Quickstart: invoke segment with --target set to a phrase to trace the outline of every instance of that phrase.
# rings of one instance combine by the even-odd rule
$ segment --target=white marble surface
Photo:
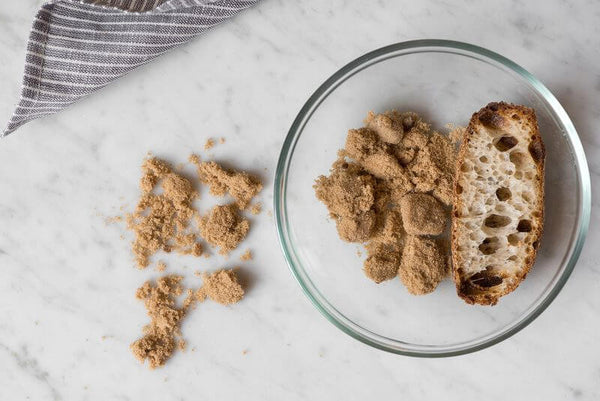
[[[596,1],[520,1],[492,2],[456,1],[391,2],[329,1],[290,2],[267,0],[200,38],[134,73],[57,116],[33,122],[0,142],[0,400],[138,400],[187,399],[220,400],[239,398],[254,400],[377,399],[503,399],[588,400],[600,399],[600,254],[599,203],[594,198],[590,234],[578,265],[561,294],[539,319],[509,340],[484,351],[461,357],[433,360],[407,358],[375,350],[343,334],[318,314],[290,275],[277,245],[272,219],[266,212],[257,218],[248,244],[257,255],[248,266],[253,283],[244,302],[231,308],[203,305],[185,322],[184,335],[195,350],[177,354],[164,368],[153,372],[139,365],[127,348],[147,320],[142,306],[133,296],[134,289],[157,272],[134,270],[122,227],[105,225],[102,216],[117,213],[119,206],[135,202],[139,162],[148,150],[174,160],[202,147],[207,137],[226,135],[228,142],[211,152],[218,158],[236,158],[239,166],[262,173],[268,185],[261,197],[271,211],[273,171],[282,141],[297,111],[316,87],[334,71],[352,59],[382,45],[415,38],[443,38],[467,41],[499,51],[534,73],[555,93],[572,117],[586,149],[594,186],[600,182],[600,141],[596,130],[600,123],[600,28],[600,4]],[[17,99],[30,21],[42,0],[5,2],[0,9],[0,119],[8,118]],[[200,261],[173,259],[169,271],[187,272],[189,284],[193,282],[192,270],[218,267],[219,258]],[[226,264],[236,264],[234,256]]]

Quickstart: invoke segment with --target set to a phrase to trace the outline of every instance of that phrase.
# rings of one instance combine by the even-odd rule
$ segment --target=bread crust
[[[473,115],[465,132],[458,156],[456,169],[457,175],[454,185],[451,239],[453,270],[453,277],[459,297],[469,304],[490,305],[495,305],[501,297],[515,290],[528,274],[535,261],[543,230],[544,208],[544,188],[545,150],[539,130],[536,116],[534,110],[528,107],[501,102],[493,102],[484,107]],[[506,285],[499,286],[494,284],[498,277],[487,277],[484,272],[477,280],[489,280],[489,285],[474,286],[470,280],[474,275],[467,277],[464,273],[465,260],[459,248],[458,237],[458,230],[459,208],[462,204],[461,195],[463,188],[459,188],[459,180],[471,140],[482,127],[498,130],[508,127],[510,119],[520,120],[526,125],[530,133],[530,139],[528,149],[537,172],[535,193],[538,199],[535,222],[533,229],[529,234],[533,240],[532,245],[528,250],[524,265],[514,274]],[[521,242],[520,246],[526,245]]]

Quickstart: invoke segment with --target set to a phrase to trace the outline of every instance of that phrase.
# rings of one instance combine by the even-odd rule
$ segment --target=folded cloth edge
[[[167,51],[191,40],[207,30],[259,2],[261,0],[221,0],[208,2],[199,0],[153,0],[156,7],[145,12],[131,11],[110,4],[139,4],[141,0],[107,0],[110,5],[89,3],[94,0],[52,0],[43,4],[34,19],[28,42],[25,69],[22,82],[20,99],[10,120],[0,136],[5,137],[30,121],[57,113],[138,67],[158,57]],[[109,38],[115,34],[136,34],[130,43],[124,43]],[[130,54],[132,48],[146,49],[140,46],[150,46],[153,52],[144,51],[139,54]],[[153,34],[160,39],[157,43],[145,43]],[[168,27],[169,33],[159,33],[161,25]],[[123,31],[115,32],[113,27],[120,27]],[[111,65],[114,59],[120,61]]]

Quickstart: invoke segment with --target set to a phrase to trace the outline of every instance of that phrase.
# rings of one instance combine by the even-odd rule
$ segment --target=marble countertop
[[[590,234],[574,273],[554,303],[526,329],[500,344],[468,356],[432,360],[403,357],[376,350],[349,338],[320,316],[291,276],[280,252],[272,220],[272,176],[282,141],[296,113],[315,88],[342,65],[373,48],[409,39],[434,38],[461,40],[487,47],[511,58],[540,78],[555,94],[573,118],[587,153],[593,186],[600,183],[600,73],[600,3],[596,1],[499,2],[445,1],[395,2],[323,1],[290,2],[265,0],[257,6],[57,115],[31,123],[0,142],[0,400],[137,400],[188,399],[219,400],[240,398],[252,400],[379,399],[504,399],[587,400],[600,399],[600,247],[599,203],[594,197]],[[201,307],[185,322],[184,333],[191,349],[176,354],[166,367],[152,372],[139,364],[127,349],[147,320],[142,304],[133,298],[134,289],[157,272],[135,270],[122,226],[105,224],[104,217],[117,214],[121,205],[131,206],[136,198],[140,161],[148,151],[181,162],[192,151],[202,149],[207,137],[227,137],[227,143],[210,151],[218,158],[235,158],[239,167],[261,172],[267,182],[262,198],[267,210],[257,218],[247,245],[255,250],[255,259],[248,264],[253,276],[252,287],[243,303],[224,310],[216,306]],[[41,0],[5,2],[0,9],[0,120],[9,118],[18,96],[29,26]],[[173,262],[171,271],[193,272],[196,261]],[[206,259],[201,268],[216,268],[220,259]]]

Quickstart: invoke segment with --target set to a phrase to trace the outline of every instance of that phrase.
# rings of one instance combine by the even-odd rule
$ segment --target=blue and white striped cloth
[[[203,0],[52,0],[42,6],[35,19],[28,43],[21,99],[2,136],[9,134],[27,122],[59,111],[141,65],[148,62],[174,47],[180,45],[258,2],[260,0],[221,0],[210,2]]]

